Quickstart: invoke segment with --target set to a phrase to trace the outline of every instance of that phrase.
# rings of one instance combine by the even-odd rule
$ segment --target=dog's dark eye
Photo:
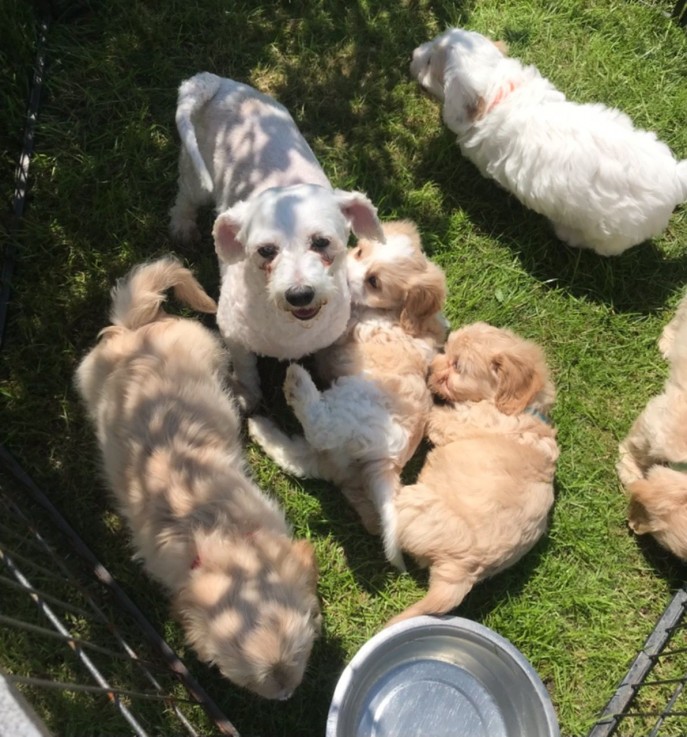
[[[257,253],[263,258],[267,260],[272,260],[278,254],[278,249],[276,245],[271,244],[267,244],[258,248]]]
[[[327,237],[317,236],[312,239],[311,244],[311,249],[318,251],[322,251],[326,249],[330,245],[330,241]]]
[[[373,275],[371,275],[366,279],[366,283],[372,288],[374,289],[378,289],[379,285],[379,281],[377,277]]]

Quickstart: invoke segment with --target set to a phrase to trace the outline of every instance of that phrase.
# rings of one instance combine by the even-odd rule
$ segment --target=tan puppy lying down
[[[429,589],[426,596],[393,619],[391,623],[417,615],[446,613],[458,605],[476,583],[516,563],[544,535],[554,498],[553,480],[559,451],[556,442],[556,432],[546,417],[556,395],[540,348],[508,331],[479,322],[450,334],[444,352],[433,359],[428,382],[433,393],[447,404],[434,406],[428,422],[428,436],[434,445],[415,484],[401,488],[396,498],[400,546],[430,568]]]
[[[630,528],[638,535],[650,533],[664,547],[683,559],[687,559],[687,295],[680,304],[674,317],[666,326],[659,341],[659,348],[671,367],[662,393],[650,400],[620,445],[620,459],[617,465],[617,472],[630,500],[628,515]]]
[[[76,370],[76,383],[96,430],[108,482],[132,534],[134,547],[147,572],[167,588],[188,640],[202,660],[216,665],[226,678],[267,698],[286,699],[300,683],[319,627],[319,609],[316,594],[317,573],[312,548],[307,541],[294,542],[282,510],[256,487],[247,475],[239,437],[239,415],[233,399],[224,390],[227,356],[216,335],[194,320],[173,317],[163,312],[164,291],[172,287],[178,299],[200,311],[214,314],[216,306],[189,272],[171,257],[138,267],[113,290],[112,324]]]

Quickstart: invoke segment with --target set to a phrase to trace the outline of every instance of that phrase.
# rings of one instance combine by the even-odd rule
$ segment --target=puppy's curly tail
[[[460,580],[451,580],[456,577],[456,571],[451,571],[452,577],[443,577],[440,570],[434,568],[430,569],[430,579],[427,594],[420,600],[387,622],[386,627],[416,616],[432,614],[437,615],[445,614],[458,606],[473,587],[475,581],[468,576]]]
[[[396,508],[394,502],[394,498],[400,486],[400,477],[393,469],[373,470],[367,467],[365,475],[367,487],[380,517],[382,525],[382,535],[385,553],[387,560],[401,571],[406,571],[398,536],[398,524]]]
[[[206,164],[200,152],[196,135],[192,120],[193,113],[204,105],[217,93],[222,81],[220,77],[208,72],[201,72],[182,82],[179,88],[175,121],[183,145],[190,156],[203,188],[208,192],[213,193],[214,185]]]
[[[173,289],[175,296],[183,303],[200,312],[215,314],[217,307],[215,301],[208,296],[191,272],[172,257],[165,257],[154,262],[142,264],[131,270],[127,276],[117,282],[111,293],[112,305],[110,317],[112,323],[133,330],[157,320],[165,312],[162,308],[166,290]]]

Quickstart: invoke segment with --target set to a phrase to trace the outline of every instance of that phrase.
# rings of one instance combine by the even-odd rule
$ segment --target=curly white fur
[[[667,145],[658,140],[653,132],[636,129],[626,114],[601,104],[578,104],[570,101],[534,68],[504,55],[502,46],[477,33],[455,27],[414,50],[410,71],[420,84],[443,103],[443,122],[457,134],[461,152],[477,166],[483,175],[492,178],[530,208],[550,219],[559,238],[572,246],[589,248],[604,256],[615,255],[663,232],[675,207],[687,200],[687,160],[677,161]]]
[[[350,299],[345,272],[345,253],[350,230],[371,237],[383,237],[374,206],[362,193],[334,190],[287,110],[273,99],[244,84],[204,72],[182,82],[179,91],[176,120],[182,143],[179,164],[179,191],[171,213],[171,233],[182,241],[197,238],[196,214],[201,205],[214,204],[218,213],[213,232],[221,270],[221,285],[217,322],[231,353],[240,399],[245,409],[255,404],[261,396],[254,354],[293,360],[328,346],[344,332],[350,313]]]

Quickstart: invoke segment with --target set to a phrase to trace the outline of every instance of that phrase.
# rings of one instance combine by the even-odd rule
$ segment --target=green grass
[[[549,535],[516,568],[475,589],[457,612],[489,625],[514,642],[534,664],[549,688],[565,735],[584,735],[612,693],[685,571],[651,543],[639,543],[625,528],[625,502],[614,469],[618,442],[666,374],[654,345],[687,280],[687,209],[677,210],[664,236],[610,261],[562,246],[545,221],[481,176],[460,154],[452,134],[442,126],[437,105],[420,91],[407,73],[411,49],[449,25],[462,25],[508,40],[512,54],[536,65],[572,99],[616,104],[667,142],[682,157],[687,157],[687,35],[660,12],[671,5],[607,0],[485,0],[479,3],[318,0],[269,2],[92,0],[91,10],[55,23],[50,31],[46,85],[31,169],[31,198],[17,238],[19,254],[0,373],[2,438],[167,637],[183,650],[178,628],[168,616],[161,594],[131,562],[99,472],[96,446],[70,381],[77,363],[106,321],[110,285],[135,263],[174,250],[167,234],[167,212],[174,198],[178,145],[173,123],[176,89],[181,80],[203,68],[246,81],[278,97],[292,112],[336,187],[366,190],[385,219],[407,216],[419,224],[427,251],[446,271],[449,288],[447,314],[453,327],[479,319],[515,329],[545,346],[560,394],[553,414],[562,450],[557,473],[557,500]],[[288,479],[253,446],[247,450],[257,478],[281,498],[298,533],[312,539],[320,562],[324,629],[302,686],[288,703],[268,703],[236,689],[186,653],[196,675],[245,735],[322,735],[329,701],[338,675],[359,646],[391,616],[420,596],[426,581],[421,572],[399,577],[384,561],[378,541],[367,536],[337,491],[324,483]],[[11,170],[18,155],[33,54],[30,6],[11,0],[0,9],[6,104],[1,108],[3,166],[0,185],[8,202],[12,191]],[[217,295],[217,267],[207,225],[201,246],[178,253],[195,271],[211,293]],[[284,412],[278,389],[283,368],[264,361],[263,372],[276,412]]]

